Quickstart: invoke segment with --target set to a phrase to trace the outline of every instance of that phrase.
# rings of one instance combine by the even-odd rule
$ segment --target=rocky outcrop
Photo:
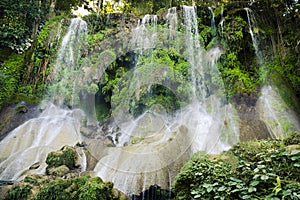
[[[31,104],[24,101],[22,101],[17,104],[11,105],[0,110],[0,141],[11,131],[25,122],[30,119],[35,117],[40,114],[40,110],[39,110],[37,105]]]
[[[240,128],[240,141],[249,141],[257,139],[265,139],[270,137],[270,134],[264,122],[260,120],[256,109],[256,103],[259,97],[258,98],[258,93],[254,92],[250,94],[248,94],[242,93],[234,95],[232,99],[232,101],[234,104],[237,110],[240,120],[239,126]]]
[[[44,199],[60,199],[63,195],[64,199],[102,199],[125,200],[129,199],[127,196],[113,187],[113,183],[109,182],[103,182],[101,178],[94,176],[94,173],[86,171],[81,174],[80,169],[85,168],[80,163],[79,157],[76,150],[76,147],[66,146],[61,149],[61,150],[49,153],[46,162],[48,165],[46,169],[46,175],[36,174],[29,175],[19,182],[0,182],[0,199],[33,199],[37,200]]]

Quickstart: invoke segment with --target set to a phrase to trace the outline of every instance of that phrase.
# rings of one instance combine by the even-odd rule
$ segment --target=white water
[[[196,12],[196,7],[187,6],[183,6],[183,12],[184,22],[185,34],[184,39],[186,43],[186,48],[188,52],[187,59],[191,64],[191,69],[190,69],[192,84],[193,85],[192,90],[192,102],[198,101],[197,100],[199,96],[202,102],[206,96],[206,92],[204,84],[204,72],[202,64],[202,50],[200,45],[198,29],[198,24]],[[196,72],[198,71],[200,76],[196,78]]]
[[[287,136],[289,132],[295,130],[300,131],[300,123],[299,118],[293,109],[281,98],[279,89],[271,83],[265,82],[265,84],[261,90],[261,95],[258,100],[256,106],[256,110],[260,120],[264,122],[268,129],[271,136],[277,138]],[[259,28],[254,14],[252,10],[248,8],[245,8],[246,13],[248,18],[249,32],[250,33],[253,45],[260,69],[263,70],[265,62],[262,51],[259,49],[260,43],[260,36],[258,30]],[[292,98],[293,94],[287,94]]]
[[[167,39],[175,39],[177,34],[178,24],[178,20],[177,11],[176,7],[172,7],[174,8],[170,8],[169,7],[168,12],[166,16],[169,32],[169,38]]]
[[[256,107],[257,112],[258,110],[259,117],[266,125],[272,137],[277,138],[283,137],[288,135],[290,131],[300,131],[300,122],[297,113],[290,108],[281,97],[277,88],[273,86],[269,85],[265,85],[261,90],[261,94],[262,94],[259,98]]]
[[[145,15],[142,19],[138,21],[138,23],[137,27],[133,30],[132,34],[132,36],[133,34],[131,43],[134,49],[137,49],[139,52],[141,56],[145,50],[149,49],[153,49],[156,43],[157,35],[156,29],[157,21],[157,16],[155,15]],[[152,29],[148,29],[151,25]]]
[[[43,173],[46,167],[45,162],[47,154],[52,151],[56,151],[67,145],[73,146],[82,141],[80,133],[80,120],[84,117],[84,113],[80,110],[66,110],[59,108],[51,103],[47,103],[47,107],[39,117],[29,120],[14,130],[0,142],[0,150],[1,154],[0,161],[0,180],[15,180],[22,177],[23,173],[29,171],[30,166],[39,161],[41,165],[38,169],[33,170],[29,173]]]
[[[251,36],[253,44],[253,46],[255,50],[255,54],[256,54],[259,66],[262,66],[264,63],[264,61],[262,53],[259,48],[259,37],[257,23],[254,14],[251,9],[247,8],[245,8],[246,13],[247,13],[249,29],[249,32]]]
[[[178,33],[179,25],[175,8],[170,11],[167,18],[169,32],[172,39],[185,45],[181,46],[190,65],[190,83],[192,92],[186,101],[188,104],[170,115],[165,112],[163,106],[155,105],[145,113],[136,118],[127,114],[128,108],[124,107],[118,112],[114,112],[115,125],[119,126],[121,134],[118,147],[110,147],[101,153],[97,145],[87,147],[99,161],[94,169],[95,173],[105,180],[114,182],[114,186],[127,194],[137,194],[156,184],[165,189],[170,189],[170,184],[184,163],[197,151],[205,151],[209,153],[219,153],[225,150],[238,141],[238,119],[232,106],[224,102],[223,86],[221,81],[216,89],[211,86],[212,78],[205,78],[204,74],[209,74],[213,77],[221,80],[215,63],[223,52],[221,46],[215,46],[207,51],[202,50],[199,40],[198,25],[195,7],[183,6],[182,27],[185,31],[183,35]],[[63,109],[50,104],[41,116],[27,122],[9,134],[1,143],[1,152],[5,152],[1,158],[1,166],[4,170],[0,177],[4,179],[12,179],[19,178],[35,162],[42,162],[49,151],[55,151],[66,145],[74,145],[83,140],[80,134],[80,120],[85,117],[83,111]],[[53,87],[50,87],[50,95],[59,106],[66,102],[70,105],[76,105],[79,85],[70,85],[73,79],[75,84],[80,83],[76,78],[81,77],[78,63],[79,53],[75,46],[81,46],[82,40],[76,37],[83,37],[87,26],[81,19],[74,19],[63,41],[53,76]],[[159,45],[160,30],[157,25],[157,16],[146,15],[132,32],[131,46],[139,56],[145,56]],[[130,90],[136,95],[142,85],[163,84],[164,76],[174,72],[165,66],[153,65],[146,65],[148,77],[143,79],[143,69],[134,69],[130,81]],[[86,169],[86,157],[80,152],[82,160],[82,169]],[[34,173],[42,173],[45,167],[44,163]],[[130,99],[124,99],[124,102],[130,102]],[[180,94],[174,93],[180,98]],[[99,141],[94,141],[95,145]]]
[[[80,52],[84,39],[87,28],[86,22],[79,18],[71,19],[71,23],[66,34],[63,39],[54,68],[52,84],[49,88],[48,94],[50,99],[54,101],[56,105],[49,102],[40,105],[46,108],[39,116],[26,122],[8,134],[0,143],[0,179],[9,180],[14,180],[22,178],[22,175],[33,173],[44,173],[46,165],[45,162],[47,154],[52,151],[56,151],[67,145],[73,146],[83,141],[80,133],[81,119],[86,117],[83,111],[76,109],[72,110],[60,108],[65,102],[72,106],[74,103],[74,93],[78,68],[78,63],[80,56]],[[31,165],[38,162],[41,166],[34,170],[28,171]],[[84,169],[86,165],[86,159],[84,155],[80,156],[82,163]]]
[[[82,50],[86,44],[86,37],[87,25],[85,21],[78,17],[71,20],[70,25],[67,32],[63,38],[62,43],[59,49],[58,56],[56,60],[52,74],[52,79],[47,92],[50,99],[58,105],[63,105],[64,103],[71,106],[79,104],[78,90],[77,79],[81,72],[79,66],[79,60],[81,56]]]
[[[214,154],[222,152],[238,141],[239,130],[238,125],[238,118],[233,107],[229,104],[224,103],[224,88],[221,82],[216,89],[211,86],[212,77],[221,80],[216,64],[223,50],[220,46],[215,46],[208,51],[203,50],[199,41],[198,25],[195,7],[183,6],[183,24],[184,34],[179,34],[173,29],[178,29],[177,15],[174,8],[170,9],[166,17],[168,31],[157,29],[155,22],[150,26],[146,26],[152,18],[148,15],[138,23],[137,28],[133,31],[134,45],[139,54],[144,56],[150,53],[152,49],[159,48],[161,44],[157,39],[163,33],[168,33],[168,37],[175,42],[173,46],[169,44],[171,48],[178,48],[175,43],[181,41],[185,45],[180,47],[186,52],[186,59],[191,65],[190,76],[192,91],[186,101],[190,103],[171,115],[166,113],[162,105],[156,105],[135,119],[129,112],[129,99],[123,98],[124,102],[128,101],[128,105],[120,109],[116,107],[114,111],[114,122],[119,127],[122,134],[119,140],[118,147],[109,148],[107,155],[99,159],[94,171],[106,181],[114,181],[114,186],[127,194],[138,194],[156,184],[165,189],[169,189],[171,183],[182,164],[186,162],[194,152],[203,151]],[[164,84],[164,77],[175,72],[156,63],[137,67],[132,74],[120,80],[121,84],[130,79],[129,91],[138,96],[138,92],[141,86],[157,84]],[[211,74],[210,78],[205,79],[204,73]],[[173,91],[180,98],[180,94]],[[145,70],[148,76],[144,76]],[[157,71],[163,71],[163,75]],[[148,50],[146,54],[144,49]],[[173,88],[167,85],[171,90]]]
[[[213,34],[214,37],[216,35],[216,31],[215,18],[213,10],[211,7],[208,7],[209,10],[211,15],[211,26]]]

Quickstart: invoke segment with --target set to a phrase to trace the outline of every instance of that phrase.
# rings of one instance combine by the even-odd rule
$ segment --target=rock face
[[[240,93],[242,94],[236,94],[232,99],[233,103],[234,103],[237,110],[240,118],[240,123],[239,121],[240,127],[240,140],[243,141],[249,141],[259,139],[265,139],[270,137],[271,136],[269,132],[265,123],[260,119],[258,114],[257,112],[256,105],[258,98],[259,98],[257,93],[246,94]]]
[[[292,106],[297,106],[296,104],[291,105],[287,102],[281,97],[279,89],[274,85],[267,85],[262,88],[261,92],[262,94],[258,100],[256,107],[257,112],[260,120],[264,122],[269,132],[271,137],[280,137],[287,136],[289,132],[294,131],[300,131],[300,127],[299,114],[297,114]],[[288,94],[288,96],[292,96],[292,94]]]
[[[272,137],[281,137],[286,136],[289,132],[294,131],[300,131],[299,116],[293,107],[283,100],[276,86],[266,85],[260,89],[260,96],[258,93],[246,94],[241,94],[235,95],[232,99],[238,112],[240,119],[240,141],[249,141],[259,139],[266,139]],[[298,105],[292,104],[296,107]],[[289,96],[293,96],[290,93]]]
[[[23,102],[3,108],[0,112],[0,123],[1,121],[0,128],[0,141],[11,131],[25,122],[30,119],[39,115],[40,114],[40,110],[39,110],[37,105],[32,105],[27,103],[23,101]]]

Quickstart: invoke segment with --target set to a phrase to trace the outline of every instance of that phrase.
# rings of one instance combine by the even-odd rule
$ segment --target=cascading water
[[[259,66],[262,66],[264,64],[264,60],[262,54],[262,53],[259,48],[259,37],[257,23],[254,14],[251,9],[247,8],[245,8],[246,13],[247,13],[249,28],[249,32],[251,36],[253,44],[253,46],[255,50],[255,54],[256,54]]]
[[[80,18],[71,19],[71,23],[67,32],[63,39],[58,55],[52,80],[52,84],[49,90],[49,98],[53,100],[57,105],[47,102],[42,103],[40,106],[43,111],[39,117],[29,120],[8,134],[0,143],[0,150],[1,154],[0,161],[0,180],[15,180],[21,178],[23,174],[36,173],[44,173],[46,165],[44,162],[48,153],[58,150],[66,145],[74,146],[75,144],[83,142],[80,132],[80,120],[85,117],[84,112],[78,109],[69,110],[58,107],[66,103],[73,106],[74,100],[74,89],[73,85],[75,78],[78,74],[78,60],[80,56],[79,47],[82,46],[82,40],[87,28],[86,23]],[[35,163],[40,163],[38,168],[28,172],[30,166]],[[85,163],[85,155],[79,155],[80,156]],[[86,164],[83,163],[83,169]]]
[[[51,100],[59,105],[66,104],[72,106],[78,104],[79,102],[77,83],[77,78],[81,72],[79,65],[79,60],[81,56],[82,52],[81,50],[85,47],[86,39],[87,23],[80,18],[73,18],[71,22],[67,32],[62,41],[54,67],[52,75],[52,83],[49,87],[47,93]]]
[[[281,98],[279,89],[274,84],[270,83],[265,83],[261,90],[261,95],[258,100],[256,105],[256,109],[259,117],[266,125],[268,129],[271,136],[276,138],[287,135],[289,131],[296,130],[300,130],[300,124],[297,115],[294,111],[290,109],[286,102]],[[245,8],[246,13],[248,18],[249,32],[250,33],[253,45],[259,66],[261,71],[266,70],[264,67],[265,62],[264,59],[263,54],[259,47],[260,45],[260,35],[259,35],[257,22],[255,16],[253,12],[250,8]],[[288,95],[292,97],[292,94]]]
[[[215,36],[216,32],[215,18],[213,10],[211,7],[208,7],[208,8],[210,12],[212,17],[211,18],[211,26],[213,35]]]
[[[153,49],[155,45],[156,41],[156,34],[157,16],[155,15],[146,15],[142,18],[143,19],[138,21],[138,25],[137,26],[133,31],[132,41],[131,42],[133,46],[133,48],[138,49],[140,54],[143,54],[143,50],[148,49]],[[153,30],[149,30],[148,27],[148,26],[152,26]]]
[[[114,181],[115,187],[127,194],[138,194],[153,185],[158,185],[165,189],[169,189],[171,181],[178,171],[178,166],[182,165],[193,153],[201,150],[210,153],[220,153],[238,140],[237,116],[233,114],[234,110],[229,104],[225,104],[221,95],[210,86],[211,78],[205,79],[205,73],[214,73],[210,76],[220,79],[216,65],[216,61],[223,52],[222,47],[216,46],[208,51],[202,49],[199,41],[197,17],[195,7],[183,6],[183,23],[184,35],[178,32],[177,14],[174,8],[170,9],[166,17],[168,30],[160,30],[155,25],[149,26],[139,22],[137,27],[133,32],[135,51],[141,56],[151,56],[151,52],[160,48],[162,44],[159,39],[148,41],[154,34],[156,38],[167,37],[173,42],[165,44],[169,48],[182,48],[190,65],[190,81],[184,83],[191,87],[189,95],[183,96],[175,90],[165,78],[177,73],[168,66],[157,63],[140,64],[138,60],[136,67],[128,75],[120,80],[121,84],[129,81],[127,98],[122,99],[122,104],[112,104],[114,117],[114,122],[120,129],[121,134],[118,146],[109,148],[107,155],[99,159],[94,171],[106,181]],[[154,105],[138,117],[134,117],[129,111],[132,96],[138,97],[142,86],[149,88],[153,85],[163,85],[173,91],[179,99],[183,99],[188,104],[171,114],[165,111],[163,105]],[[186,44],[180,47],[176,46],[177,42]],[[222,91],[222,83],[217,91]],[[119,95],[121,89],[112,97]],[[145,17],[149,19],[150,15]]]
[[[100,150],[99,144],[103,146],[103,137],[85,138],[80,134],[81,119],[86,118],[85,113],[78,109],[69,110],[60,108],[50,103],[43,113],[37,118],[27,122],[10,133],[1,143],[0,150],[5,153],[1,156],[1,179],[10,179],[19,178],[34,162],[42,162],[50,151],[57,150],[66,145],[73,145],[84,140],[90,152],[98,161],[93,171],[105,181],[112,181],[115,187],[128,195],[141,193],[153,185],[158,185],[162,188],[170,190],[171,184],[182,165],[197,151],[205,151],[209,153],[219,153],[228,148],[238,140],[238,120],[231,105],[225,102],[223,88],[216,63],[223,51],[222,47],[217,45],[206,51],[202,49],[199,39],[196,7],[182,6],[182,23],[178,22],[179,18],[175,8],[170,9],[166,17],[166,29],[160,30],[157,25],[157,16],[146,15],[132,32],[131,41],[131,50],[136,52],[137,58],[137,65],[119,80],[119,88],[112,97],[112,126],[117,126],[119,130],[114,137],[119,139],[116,147],[104,147]],[[80,99],[82,85],[86,78],[92,79],[88,72],[92,74],[96,71],[102,76],[105,69],[104,65],[95,66],[102,69],[90,70],[88,61],[86,66],[79,66],[80,48],[84,42],[86,27],[85,22],[78,18],[72,20],[68,31],[63,40],[49,89],[49,95],[57,105],[65,104],[76,107]],[[163,105],[155,104],[138,116],[134,116],[129,112],[132,96],[139,100],[141,90],[147,88],[150,94],[152,85],[161,85],[173,92],[176,97],[185,104],[171,113],[167,112]],[[149,63],[142,62],[147,56],[151,56],[154,51],[163,48],[172,48],[179,52],[183,52],[184,58],[189,63],[189,68],[186,79],[175,70],[166,64],[156,63],[151,58]],[[120,105],[117,97],[122,94],[122,87],[127,88],[128,94],[123,96]],[[45,167],[45,162],[39,168],[31,173],[42,173]],[[80,150],[79,155],[82,155],[83,169],[86,165],[86,158]],[[212,80],[219,80],[218,86],[212,87]],[[186,90],[177,90],[178,85],[185,86]],[[179,33],[178,28],[184,29],[184,33]],[[170,76],[174,78],[175,82],[170,80]],[[163,38],[170,38],[165,42]],[[129,84],[124,86],[124,82]],[[96,77],[100,79],[104,77]]]
[[[198,23],[197,19],[196,10],[195,12],[196,7],[187,6],[183,6],[185,34],[184,38],[186,43],[186,47],[188,52],[188,56],[187,58],[188,60],[191,64],[191,78],[193,87],[192,88],[192,101],[197,101],[197,96],[201,96],[202,101],[203,101],[206,95],[206,91],[205,89],[203,77],[204,73],[203,74],[202,57],[202,52],[199,39],[198,28]],[[196,78],[196,74],[197,70],[199,72],[200,76],[199,78]]]
[[[169,32],[169,38],[167,39],[175,39],[177,31],[178,26],[177,9],[176,7],[172,7],[174,8],[170,8],[169,7],[168,12],[166,16]]]

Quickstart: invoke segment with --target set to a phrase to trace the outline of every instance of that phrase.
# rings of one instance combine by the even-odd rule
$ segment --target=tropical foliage
[[[300,169],[300,133],[294,132],[288,137],[282,140],[278,139],[240,143],[231,148],[229,151],[225,152],[220,156],[209,156],[202,153],[195,154],[191,160],[185,165],[177,176],[173,185],[174,191],[177,199],[273,199],[299,199],[299,193],[300,181],[299,177]]]

